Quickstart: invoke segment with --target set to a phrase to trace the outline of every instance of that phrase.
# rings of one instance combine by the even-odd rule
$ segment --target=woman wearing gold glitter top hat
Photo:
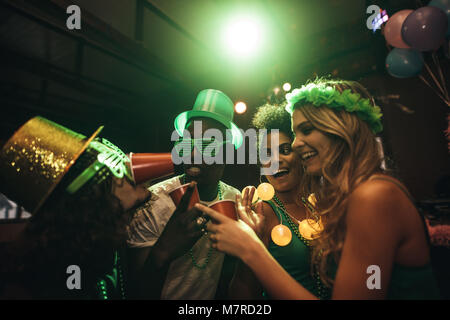
[[[380,108],[375,105],[373,99],[358,82],[320,79],[292,91],[286,98],[288,102],[287,109],[292,115],[292,124],[295,135],[293,149],[300,155],[308,182],[304,184],[306,191],[315,193],[317,197],[316,209],[323,227],[317,242],[313,247],[312,261],[317,263],[321,279],[332,287],[332,299],[436,299],[440,297],[431,266],[429,244],[426,226],[405,186],[382,170],[379,149],[375,136],[382,128]],[[231,220],[208,208],[195,205],[220,223],[209,225],[208,230],[214,247],[239,257],[251,268],[271,296],[280,299],[314,299],[318,297],[294,280],[267,251],[265,247],[249,226],[255,224],[254,211],[239,210],[240,215],[247,223]]]
[[[24,124],[6,143],[0,153],[0,191],[32,213],[24,230],[16,241],[2,245],[2,256],[0,262],[0,298],[5,299],[23,298],[28,299],[125,299],[125,280],[124,259],[119,252],[126,238],[126,226],[132,212],[152,195],[142,186],[136,186],[132,180],[126,157],[119,149],[106,140],[97,138],[100,128],[89,139],[42,117],[36,117]],[[69,278],[75,271],[70,266],[79,267],[79,280]]]

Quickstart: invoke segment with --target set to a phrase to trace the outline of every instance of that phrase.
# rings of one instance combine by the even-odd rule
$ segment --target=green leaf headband
[[[122,178],[125,175],[132,179],[126,163],[129,162],[129,158],[116,146],[104,138],[101,141],[95,140],[90,143],[88,147],[98,151],[97,159],[76,178],[74,179],[66,189],[68,193],[72,194],[76,192],[84,185],[95,176],[104,168],[107,167],[106,173],[96,182],[99,183],[102,181],[111,173],[118,178]]]
[[[366,122],[370,127],[373,133],[375,134],[382,131],[383,127],[381,121],[382,114],[380,107],[372,105],[369,99],[364,99],[357,93],[353,93],[349,88],[341,92],[331,86],[319,85],[311,83],[293,90],[291,93],[286,94],[287,105],[286,106],[286,110],[292,115],[295,108],[295,104],[300,101],[306,101],[316,106],[321,106],[325,105],[330,108],[338,110],[344,110],[351,113],[355,113],[358,117]]]

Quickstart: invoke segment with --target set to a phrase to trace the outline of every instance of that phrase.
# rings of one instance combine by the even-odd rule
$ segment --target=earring
[[[260,179],[258,180],[260,180],[260,184],[263,183],[268,182],[267,177],[266,179],[265,175],[260,175]],[[263,181],[264,180],[266,181]]]

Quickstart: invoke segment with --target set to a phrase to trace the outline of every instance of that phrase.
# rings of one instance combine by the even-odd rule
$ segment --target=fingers
[[[192,195],[194,191],[195,185],[196,184],[193,180],[189,185],[186,191],[183,195],[178,206],[176,210],[176,212],[185,212],[187,209]]]
[[[242,196],[243,200],[242,203],[245,207],[249,207],[250,209],[253,199],[254,195],[256,191],[256,188],[252,186],[250,187],[246,187]]]
[[[251,187],[251,189],[248,196],[249,202],[248,201],[248,206],[252,206],[251,205],[253,201],[253,198],[256,191],[256,188],[255,187]]]
[[[263,209],[263,203],[262,201],[258,201],[255,205],[255,212],[258,214],[262,215],[264,214]]]
[[[195,208],[203,212],[215,221],[222,223],[229,221],[233,221],[233,220],[218,212],[212,209],[201,204],[197,203],[195,206]]]
[[[239,195],[237,195],[236,198],[236,211],[239,219],[243,221],[248,225],[250,226],[254,224],[252,217],[253,215],[250,205],[244,206],[243,200],[241,199]]]
[[[237,208],[236,212],[237,210],[238,219],[239,219],[245,222],[245,223],[250,225],[251,223],[249,216],[246,210],[246,208],[241,205],[238,205]]]
[[[242,205],[246,206],[248,203],[248,199],[249,189],[251,188],[245,188],[244,193],[242,196]]]

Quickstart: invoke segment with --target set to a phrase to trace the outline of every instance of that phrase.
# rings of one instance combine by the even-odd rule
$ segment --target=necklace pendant
[[[272,229],[271,234],[271,238],[273,242],[279,246],[285,246],[289,244],[291,242],[292,238],[292,234],[289,228],[282,224],[279,224]]]

